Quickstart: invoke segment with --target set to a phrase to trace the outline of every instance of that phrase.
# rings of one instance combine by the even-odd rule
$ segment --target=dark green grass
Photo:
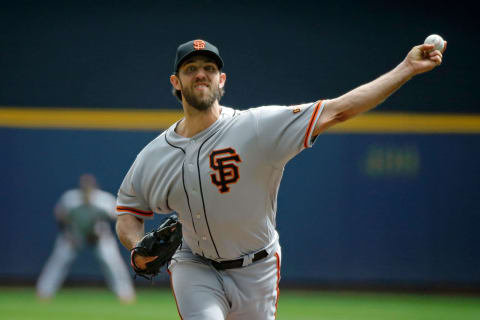
[[[339,293],[282,290],[278,307],[277,320],[305,320],[309,319],[342,320],[388,320],[403,319],[414,320],[418,319],[433,320],[456,319],[467,320],[480,319],[480,297],[426,295],[363,293],[337,292]],[[62,289],[54,300],[47,302],[41,302],[36,299],[33,288],[14,288],[0,287],[0,319],[5,320],[47,319],[52,320],[108,320],[159,319],[164,320],[179,319],[173,297],[170,290],[161,288],[139,289],[137,303],[130,305],[123,305],[119,303],[111,292],[102,288],[87,289],[83,288],[74,289],[70,288]]]

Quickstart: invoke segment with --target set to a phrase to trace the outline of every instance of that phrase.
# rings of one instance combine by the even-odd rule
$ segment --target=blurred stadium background
[[[341,290],[389,292],[445,293],[477,299],[480,291],[480,148],[480,91],[477,86],[479,42],[475,12],[468,2],[382,2],[238,1],[191,0],[165,3],[154,1],[43,1],[13,1],[2,4],[0,12],[0,135],[3,171],[0,188],[2,203],[0,286],[0,309],[6,307],[13,286],[32,286],[52,248],[57,229],[51,210],[62,191],[74,187],[80,173],[93,172],[105,190],[115,193],[134,158],[141,148],[180,116],[180,106],[171,93],[169,81],[177,44],[200,37],[217,45],[224,60],[228,83],[222,104],[243,109],[261,105],[302,103],[339,95],[386,72],[402,60],[412,46],[421,43],[431,33],[439,33],[449,42],[443,65],[431,73],[415,78],[376,110],[318,138],[315,147],[304,152],[288,164],[280,190],[277,220],[283,251],[281,288],[307,289],[321,292]],[[77,259],[66,285],[102,285],[102,276],[92,254],[85,252]],[[167,277],[159,279],[155,286],[168,287]],[[137,281],[139,287],[148,286],[149,282]]]

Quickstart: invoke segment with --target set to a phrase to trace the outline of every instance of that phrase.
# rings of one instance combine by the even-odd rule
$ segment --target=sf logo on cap
[[[200,50],[205,49],[205,41],[201,40],[194,40],[193,45],[194,49],[196,50]]]

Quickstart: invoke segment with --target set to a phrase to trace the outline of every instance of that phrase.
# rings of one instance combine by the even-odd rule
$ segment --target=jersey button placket
[[[198,211],[198,201],[197,199],[198,195],[195,191],[195,186],[196,176],[195,168],[193,164],[194,162],[195,150],[195,146],[191,140],[186,146],[185,162],[184,167],[184,184],[185,192],[188,194],[190,206],[190,214],[194,215],[194,213]],[[203,252],[202,247],[200,242],[201,236],[204,232],[198,222],[192,220],[194,227],[195,233],[195,238],[197,238],[198,247],[196,248],[197,252]]]
[[[185,177],[185,186],[190,196],[191,208],[195,226],[198,238],[200,240],[199,244],[199,252],[203,252],[208,255],[212,255],[212,246],[207,235],[209,231],[203,218],[203,204],[199,186],[200,181],[199,181],[197,164],[198,146],[192,139],[186,149],[186,156],[185,160],[186,164]],[[213,255],[215,255],[215,251],[213,251]]]

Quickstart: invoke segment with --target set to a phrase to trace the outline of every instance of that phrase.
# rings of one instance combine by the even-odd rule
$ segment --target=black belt
[[[210,260],[214,268],[218,270],[225,270],[227,269],[242,268],[244,259],[242,257],[241,259],[231,260],[218,262],[213,260]],[[266,250],[262,250],[262,251],[255,253],[252,262],[255,262],[264,258],[268,256],[268,252]]]

